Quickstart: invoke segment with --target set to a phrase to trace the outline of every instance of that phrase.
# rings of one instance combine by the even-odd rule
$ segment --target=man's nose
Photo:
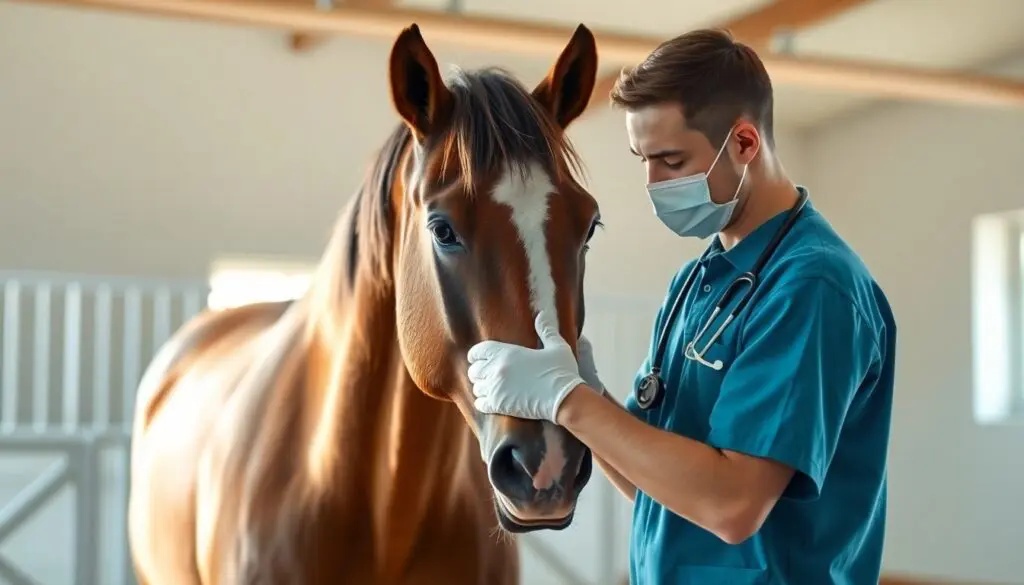
[[[650,162],[645,162],[645,169],[647,184],[650,184],[658,182],[655,172]]]

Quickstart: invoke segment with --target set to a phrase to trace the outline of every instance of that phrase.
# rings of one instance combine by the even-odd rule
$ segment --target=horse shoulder
[[[254,583],[297,566],[295,540],[302,532],[303,512],[290,497],[295,465],[302,459],[292,450],[298,404],[293,386],[301,383],[305,355],[304,332],[304,312],[299,308],[286,315],[288,305],[275,305],[276,309],[229,329],[221,346],[212,348],[200,369],[221,368],[211,379],[218,380],[223,371],[230,389],[223,395],[212,426],[203,441],[202,451],[197,454],[196,499],[196,533],[197,563],[205,582]],[[217,401],[217,397],[204,395],[203,400]],[[220,364],[231,361],[234,366]]]
[[[187,373],[187,366],[191,361],[205,357],[204,351],[244,325],[252,325],[262,322],[271,322],[279,318],[288,307],[288,303],[261,303],[220,310],[207,310],[197,315],[183,325],[161,346],[145,369],[137,389],[135,430],[139,431],[147,427],[181,376]]]

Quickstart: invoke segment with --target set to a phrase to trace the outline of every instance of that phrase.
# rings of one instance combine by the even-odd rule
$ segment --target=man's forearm
[[[635,500],[636,486],[628,480],[612,466],[592,450],[593,457],[602,471],[614,486],[631,502]],[[611,395],[606,393],[605,398],[617,407],[628,413]]]
[[[613,467],[593,452],[592,454],[598,466],[609,480],[616,488],[619,492],[631,502],[635,500],[636,487],[624,477]]]
[[[750,515],[747,505],[750,479],[736,473],[731,460],[719,450],[694,440],[647,425],[619,407],[614,406],[595,393],[573,391],[566,399],[559,413],[559,423],[590,447],[595,457],[614,470],[626,480],[678,515],[685,518],[728,541],[734,540],[746,530]]]

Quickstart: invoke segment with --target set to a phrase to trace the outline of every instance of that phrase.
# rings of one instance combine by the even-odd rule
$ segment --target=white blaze
[[[543,431],[546,451],[537,472],[533,477],[533,487],[538,490],[548,489],[559,479],[567,463],[563,449],[557,447],[561,446],[561,440],[556,431],[556,426],[544,420]]]
[[[554,191],[554,186],[544,169],[536,163],[531,163],[525,182],[519,173],[506,173],[496,186],[492,195],[493,200],[509,207],[511,211],[512,221],[524,246],[527,263],[531,305],[535,312],[545,311],[557,324],[558,320],[556,305],[555,288],[547,246],[545,228],[548,209],[548,198]]]

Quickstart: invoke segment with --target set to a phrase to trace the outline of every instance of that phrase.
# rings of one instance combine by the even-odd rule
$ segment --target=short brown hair
[[[761,60],[752,48],[735,40],[728,31],[717,29],[699,29],[676,37],[661,44],[642,62],[630,70],[623,70],[609,97],[613,104],[631,110],[662,103],[675,102],[681,105],[689,127],[702,132],[715,148],[720,147],[732,125],[743,115],[749,116],[763,134],[769,145],[773,145],[773,92],[770,78]]]

